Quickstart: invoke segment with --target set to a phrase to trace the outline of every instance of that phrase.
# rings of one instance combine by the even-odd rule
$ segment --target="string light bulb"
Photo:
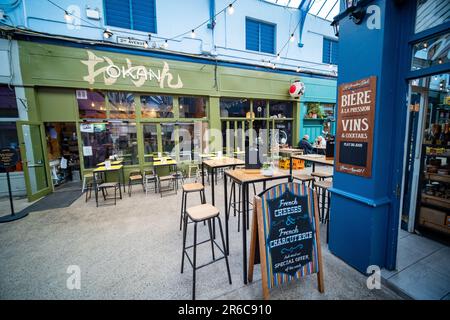
[[[280,60],[280,54],[278,52],[276,59],[279,60]]]
[[[167,49],[169,45],[168,42],[168,40],[166,39],[163,45],[163,48]]]
[[[144,41],[144,44],[143,46],[146,50],[148,47],[148,42],[146,41]]]
[[[106,29],[105,31],[104,29],[103,36],[106,40],[107,39],[112,38],[110,37],[114,34],[108,29]]]
[[[193,28],[191,31],[191,38],[194,38],[192,39],[196,38],[195,30]]]
[[[65,11],[64,18],[67,23],[72,23],[73,21],[73,16],[67,11]]]
[[[297,67],[296,70],[297,73],[300,72],[300,67]]]
[[[272,69],[275,69],[276,68],[276,64],[274,62],[272,65]]]
[[[230,3],[227,9],[228,14],[231,15],[234,13],[234,8],[232,3]]]
[[[290,42],[294,42],[295,40],[294,34],[292,33],[290,37]]]

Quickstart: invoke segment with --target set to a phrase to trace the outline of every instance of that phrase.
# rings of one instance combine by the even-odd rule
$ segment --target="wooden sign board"
[[[304,185],[297,183],[282,183],[267,190],[260,196],[255,196],[248,276],[249,283],[253,280],[254,264],[261,264],[263,292],[264,299],[269,299],[269,290],[284,283],[290,282],[308,275],[317,274],[319,292],[324,292],[322,259],[319,235],[317,194],[313,190]]]
[[[338,118],[335,149],[336,147],[335,167],[337,171],[365,177],[371,177],[373,144],[374,122],[376,99],[376,76],[363,79],[350,83],[340,84],[338,91]]]
[[[12,148],[4,148],[0,149],[0,168],[6,168],[4,169],[10,168],[16,166],[16,165],[19,160],[18,154],[16,150]]]

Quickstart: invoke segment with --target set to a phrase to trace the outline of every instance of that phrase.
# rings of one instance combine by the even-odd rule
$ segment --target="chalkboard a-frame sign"
[[[269,298],[269,289],[308,275],[317,274],[319,292],[324,292],[323,268],[319,235],[318,218],[318,206],[316,192],[304,185],[296,183],[283,183],[268,189],[258,196],[255,196],[254,205],[253,221],[249,260],[248,280],[252,283],[254,265],[260,263],[261,269],[264,300]]]

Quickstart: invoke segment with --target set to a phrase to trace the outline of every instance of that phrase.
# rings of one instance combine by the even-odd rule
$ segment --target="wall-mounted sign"
[[[0,168],[8,169],[9,168],[16,166],[16,165],[19,160],[18,154],[16,150],[12,148],[3,148],[1,149],[0,150]]]
[[[367,177],[371,177],[372,163],[373,139],[375,107],[376,103],[376,76],[367,78],[349,83],[341,84],[338,91],[338,118],[335,149],[336,148],[335,166],[337,171]]]
[[[125,37],[117,37],[117,43],[127,45],[129,46],[140,47],[144,48],[146,45],[146,41],[142,40]]]
[[[252,282],[254,265],[260,263],[261,269],[264,300],[269,297],[269,289],[317,272],[319,292],[324,292],[323,274],[321,252],[318,230],[318,209],[317,198],[314,191],[304,185],[296,183],[283,183],[266,190],[260,197],[255,196],[252,234],[250,250],[249,275],[249,281]]]
[[[113,85],[119,78],[128,79],[137,87],[141,87],[148,81],[154,81],[158,83],[160,88],[165,88],[166,86],[172,89],[178,89],[183,88],[183,83],[179,75],[177,75],[177,82],[174,81],[174,77],[170,71],[169,64],[163,60],[163,68],[150,68],[143,65],[133,65],[130,59],[126,58],[122,63],[116,64],[113,60],[106,56],[98,57],[91,51],[87,50],[88,60],[81,60],[81,63],[87,66],[87,75],[82,78],[91,85],[95,83],[96,79],[102,81],[106,85]]]

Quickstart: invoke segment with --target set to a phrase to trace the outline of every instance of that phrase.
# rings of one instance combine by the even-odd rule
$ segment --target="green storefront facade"
[[[64,139],[63,144],[71,144],[66,147],[79,155],[79,172],[81,177],[110,155],[113,148],[128,159],[125,163],[125,176],[132,170],[142,170],[149,165],[147,158],[152,154],[174,150],[172,154],[179,160],[186,159],[184,155],[217,151],[231,153],[241,146],[242,135],[231,137],[225,133],[227,128],[242,131],[249,128],[260,129],[283,128],[287,133],[282,142],[291,145],[296,145],[301,134],[310,132],[312,127],[322,128],[322,123],[319,119],[303,120],[308,109],[305,103],[316,102],[333,104],[335,100],[336,82],[334,78],[304,76],[300,74],[224,65],[211,60],[172,55],[144,55],[140,50],[55,44],[27,41],[18,41],[21,73],[27,104],[27,120],[18,121],[17,126],[28,198],[34,200],[52,191],[55,180],[54,169],[51,164],[53,156],[61,156],[52,140],[70,127],[74,133]],[[306,91],[300,101],[289,96],[288,88],[295,79],[305,83]],[[192,150],[184,150],[181,142],[184,138],[184,131],[192,134]],[[205,131],[217,133],[205,135]],[[184,164],[190,161],[180,161]]]

